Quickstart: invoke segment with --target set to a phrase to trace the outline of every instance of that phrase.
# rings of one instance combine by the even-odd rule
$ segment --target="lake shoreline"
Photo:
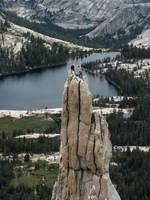
[[[0,120],[1,118],[10,117],[19,119],[23,117],[30,117],[38,115],[47,115],[47,114],[51,115],[55,115],[60,116],[62,112],[62,108],[49,108],[45,109],[38,109],[22,110],[0,110]],[[114,107],[106,107],[108,108],[102,107],[94,107],[93,105],[93,109],[92,112],[97,112],[105,116],[115,112],[120,112],[120,111],[126,115],[131,115],[133,111],[133,108],[129,109],[130,108],[121,109],[116,107],[114,112]]]
[[[16,109],[18,110],[13,109],[11,110],[8,109],[4,110],[0,110],[0,118],[7,117],[19,118],[23,117],[27,117],[40,114],[61,114],[62,108],[48,108],[46,109],[36,109],[24,110],[20,110]]]
[[[105,77],[105,78],[110,85],[114,86],[117,91],[118,91],[118,96],[120,94],[121,96],[122,92],[120,86],[111,79],[107,77],[105,73],[98,73],[88,69],[85,69],[86,72],[95,76],[99,76],[101,79],[101,77]]]
[[[112,80],[105,75],[104,75],[106,79],[110,85],[114,86],[119,93],[118,96],[120,94],[121,96],[122,92],[120,86]]]
[[[18,110],[23,109],[27,110],[34,109],[46,108],[46,107],[50,108],[54,108],[61,107],[62,103],[62,95],[64,87],[65,82],[68,74],[68,70],[73,63],[76,66],[83,64],[81,63],[91,62],[95,60],[102,60],[107,57],[109,57],[112,59],[116,57],[117,53],[115,52],[105,53],[107,54],[97,53],[93,53],[86,57],[75,59],[69,59],[65,62],[61,63],[58,65],[53,65],[35,67],[34,69],[30,70],[30,68],[24,72],[14,73],[8,74],[4,74],[0,76],[0,91],[1,95],[0,102],[0,109],[14,109]],[[111,86],[105,78],[100,79],[100,78],[92,75],[85,72],[86,81],[89,83],[89,87],[93,96],[99,95],[108,96],[114,96],[119,95],[115,87]]]
[[[40,66],[35,68],[29,69],[19,72],[15,72],[3,74],[0,74],[0,79],[3,78],[13,76],[19,75],[23,75],[27,73],[39,71],[40,69],[40,71],[46,69],[51,69],[49,68],[55,69],[53,68],[61,67],[65,65],[66,65],[67,62],[63,62],[65,63],[61,63],[50,65]]]

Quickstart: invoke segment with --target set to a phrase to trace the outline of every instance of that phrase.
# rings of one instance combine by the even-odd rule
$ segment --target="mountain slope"
[[[33,0],[4,0],[6,5],[8,9],[16,13],[20,16],[32,21],[40,22],[44,22],[49,21],[60,26],[64,28],[75,29],[86,28],[93,27],[93,30],[86,34],[89,38],[92,38],[110,35],[113,38],[119,39],[119,38],[125,35],[128,37],[133,37],[139,34],[143,30],[147,29],[149,27],[150,11],[150,4],[149,0]]]
[[[73,43],[58,39],[39,33],[28,28],[22,27],[24,26],[19,26],[9,21],[7,17],[3,12],[0,12],[0,43],[2,46],[12,48],[13,46],[13,51],[16,53],[21,50],[23,44],[27,39],[25,36],[25,34],[29,33],[35,37],[36,38],[41,38],[45,44],[47,46],[51,47],[54,42],[62,45],[70,49],[79,49],[84,51],[87,50],[87,51],[92,49],[74,44]]]
[[[145,31],[144,31],[139,35],[138,35],[136,39],[133,40],[128,44],[132,44],[138,47],[139,47],[143,46],[147,48],[150,47],[150,29],[149,29]]]

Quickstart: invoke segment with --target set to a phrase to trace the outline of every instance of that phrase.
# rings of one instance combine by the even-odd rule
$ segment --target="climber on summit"
[[[71,65],[71,74],[75,74],[75,66],[73,65]]]
[[[76,67],[73,65],[72,64],[70,70],[71,68],[71,74],[78,76],[79,78],[83,78],[83,75],[81,66],[79,65]]]
[[[76,76],[80,77],[78,78],[83,78],[83,76],[82,69],[80,65],[78,65],[75,70],[76,74]]]

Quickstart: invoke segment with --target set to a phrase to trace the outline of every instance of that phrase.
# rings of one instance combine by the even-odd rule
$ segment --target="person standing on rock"
[[[71,74],[75,74],[75,66],[73,65],[71,65]]]
[[[83,78],[83,76],[82,69],[80,65],[79,64],[76,68],[75,73],[76,71],[76,76],[81,77],[79,78]]]

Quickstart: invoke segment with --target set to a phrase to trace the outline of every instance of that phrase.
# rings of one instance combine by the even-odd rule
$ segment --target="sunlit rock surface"
[[[119,200],[120,198],[115,188],[111,182],[109,175],[109,164],[112,154],[112,147],[111,142],[109,136],[108,126],[106,121],[97,113],[92,112],[92,97],[87,84],[85,81],[73,75],[68,77],[68,79],[65,85],[64,93],[63,106],[62,120],[61,135],[61,149],[60,170],[58,180],[55,184],[53,191],[52,200]]]
[[[91,28],[84,34],[90,38],[112,35],[116,38],[121,34],[126,35],[133,34],[133,30],[138,33],[141,29],[146,30],[150,27],[149,22],[150,4],[149,0],[41,0],[4,0],[6,6],[10,11],[14,12],[19,16],[38,23],[45,22],[45,20],[53,23],[64,28],[73,29],[84,29]]]

